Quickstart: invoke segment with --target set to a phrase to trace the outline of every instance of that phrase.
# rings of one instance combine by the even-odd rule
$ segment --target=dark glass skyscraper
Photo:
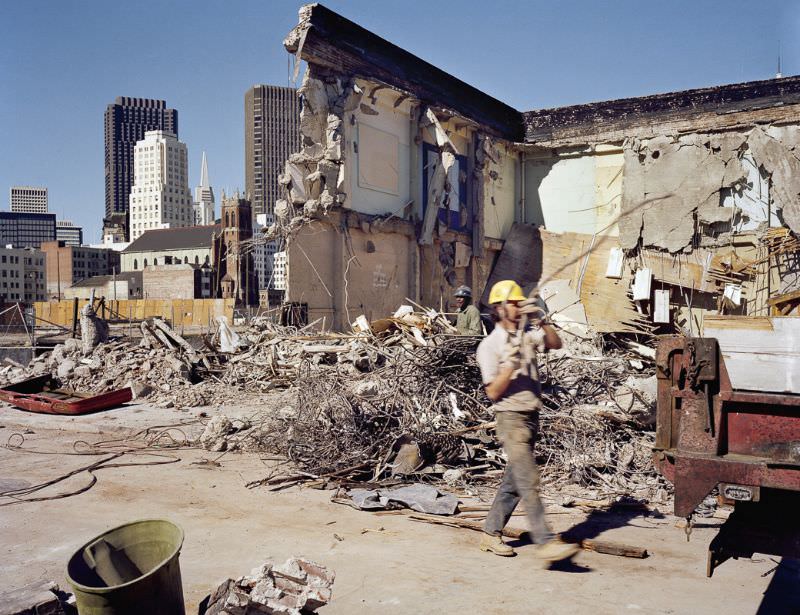
[[[129,196],[134,177],[134,144],[144,138],[145,131],[158,130],[168,131],[178,135],[178,112],[174,109],[167,109],[165,100],[159,100],[128,97],[117,97],[115,103],[108,105],[105,114],[105,211],[104,228],[121,227],[125,229],[125,235],[129,238],[127,213],[129,206]]]
[[[275,202],[281,194],[277,176],[284,171],[284,164],[291,154],[297,152],[300,146],[299,118],[300,114],[300,106],[296,89],[287,87],[255,85],[245,93],[245,183],[247,196],[252,201],[252,212],[254,216],[258,214],[273,214]]]

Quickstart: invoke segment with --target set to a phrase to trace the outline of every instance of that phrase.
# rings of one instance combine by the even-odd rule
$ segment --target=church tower
[[[233,197],[227,198],[223,195],[222,202],[220,235],[215,238],[214,247],[219,282],[217,295],[223,298],[235,298],[238,304],[253,305],[257,303],[258,291],[256,274],[253,260],[252,249],[248,242],[253,236],[251,201],[240,197],[238,191]]]

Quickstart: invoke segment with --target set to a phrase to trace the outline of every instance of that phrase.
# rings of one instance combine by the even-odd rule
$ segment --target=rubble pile
[[[101,339],[94,339],[88,345],[82,340],[68,339],[50,352],[35,358],[28,367],[10,366],[0,370],[0,384],[14,383],[28,377],[49,374],[58,379],[65,388],[81,392],[98,393],[128,387],[132,389],[135,398],[146,398],[151,402],[165,406],[193,407],[206,405],[215,399],[216,390],[199,382],[198,366],[203,363],[194,352],[183,347],[186,342],[159,319],[141,324],[142,334],[141,339],[123,338],[100,344]],[[94,326],[92,336],[98,331]]]
[[[506,461],[492,433],[493,411],[484,391],[474,355],[478,339],[451,335],[449,325],[432,311],[377,321],[353,335],[311,335],[300,331],[291,336],[271,325],[254,326],[242,336],[251,342],[250,348],[230,361],[235,367],[223,377],[233,386],[287,387],[280,404],[245,424],[221,418],[207,426],[203,444],[211,450],[259,450],[282,455],[294,463],[300,474],[271,476],[257,484],[279,485],[315,479],[372,481],[423,475],[455,485],[496,480]],[[543,405],[538,453],[545,487],[560,489],[567,485],[604,496],[631,495],[644,500],[664,500],[670,489],[653,469],[650,456],[655,405],[655,379],[651,362],[623,347],[603,349],[600,338],[572,338],[566,333],[566,348],[542,357]]]
[[[450,487],[497,481],[506,461],[493,433],[493,411],[484,391],[474,353],[479,339],[459,336],[441,313],[402,306],[392,317],[370,322],[359,316],[350,334],[313,332],[313,324],[301,329],[276,325],[266,319],[255,319],[237,335],[221,326],[227,352],[215,350],[214,340],[207,340],[205,351],[197,350],[160,319],[142,322],[140,340],[120,339],[96,346],[86,355],[79,340],[70,340],[34,361],[28,369],[11,366],[0,371],[0,378],[14,382],[30,375],[52,374],[73,391],[99,392],[130,386],[136,395],[165,406],[194,407],[261,394],[267,402],[246,419],[217,415],[207,424],[198,444],[211,451],[248,450],[283,455],[301,473],[267,478],[257,484],[291,484],[305,480],[377,481],[399,477],[445,481]],[[537,448],[545,488],[562,489],[567,485],[606,496],[631,495],[644,500],[663,499],[670,489],[653,469],[650,456],[655,404],[655,379],[650,348],[641,345],[603,344],[603,339],[584,330],[579,337],[564,331],[565,348],[542,356],[543,404]]]
[[[229,579],[220,584],[209,597],[204,613],[208,615],[244,615],[254,613],[260,613],[278,615],[296,615],[313,612],[330,601],[335,574],[324,567],[304,558],[291,558],[282,565],[276,566],[268,562],[252,570],[250,574],[236,579]]]

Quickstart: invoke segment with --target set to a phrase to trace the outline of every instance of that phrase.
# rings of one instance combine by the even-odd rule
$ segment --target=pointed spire
[[[208,173],[206,155],[205,150],[202,155],[201,175],[200,184],[201,188],[209,188]]]

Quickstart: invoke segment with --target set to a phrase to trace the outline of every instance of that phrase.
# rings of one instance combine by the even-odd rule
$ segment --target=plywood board
[[[719,342],[721,352],[734,389],[800,394],[800,318],[788,317],[706,316],[703,324],[705,337],[715,337]]]

